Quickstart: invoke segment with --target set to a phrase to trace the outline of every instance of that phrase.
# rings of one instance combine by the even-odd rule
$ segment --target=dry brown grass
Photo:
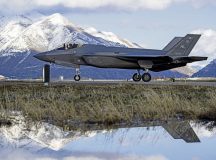
[[[124,84],[114,85],[77,85],[73,84],[63,85],[55,85],[46,87],[40,84],[36,84],[18,85],[13,85],[0,86],[0,107],[1,111],[21,111],[28,119],[51,122],[55,124],[62,125],[70,123],[75,125],[79,123],[89,123],[112,124],[122,122],[129,123],[146,120],[167,119],[179,116],[182,116],[186,118],[216,120],[216,92],[215,88],[209,87],[181,86],[163,86],[141,85]]]

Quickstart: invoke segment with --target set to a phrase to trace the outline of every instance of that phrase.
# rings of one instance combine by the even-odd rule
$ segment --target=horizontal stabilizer
[[[175,61],[177,61],[183,63],[190,63],[199,61],[203,61],[208,59],[208,57],[203,57],[195,56],[191,56],[189,57],[179,57],[172,59]]]

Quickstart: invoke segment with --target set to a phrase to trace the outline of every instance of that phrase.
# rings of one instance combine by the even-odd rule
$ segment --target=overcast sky
[[[138,43],[146,47],[162,49],[174,36],[183,36],[189,33],[199,33],[203,34],[203,37],[197,46],[197,51],[201,54],[210,56],[209,61],[216,57],[215,53],[216,51],[216,23],[215,19],[216,15],[216,0],[0,0],[0,13],[5,15],[29,13],[34,11],[38,11],[44,14],[49,15],[53,13],[61,13],[70,19],[74,23],[86,27],[93,27],[99,30],[113,32],[121,37],[126,38],[131,41]],[[193,53],[197,55],[197,52]]]

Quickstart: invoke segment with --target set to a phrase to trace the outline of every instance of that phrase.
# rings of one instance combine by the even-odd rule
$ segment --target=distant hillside
[[[192,75],[194,76],[191,77],[216,77],[216,59],[214,60],[208,65],[196,73]]]

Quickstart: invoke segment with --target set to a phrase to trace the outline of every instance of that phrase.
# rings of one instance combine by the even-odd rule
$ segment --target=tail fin
[[[170,42],[166,47],[164,47],[163,51],[167,51],[167,52],[171,49],[181,41],[183,37],[176,37],[171,41]]]
[[[198,41],[201,36],[202,35],[192,34],[188,34],[177,43],[174,45],[173,46],[173,47],[169,49],[167,55],[170,56],[188,56]]]
[[[169,122],[162,125],[165,130],[175,139],[183,139],[185,142],[190,143],[200,142],[200,140],[194,131],[189,122],[185,121],[172,121],[174,122]]]

